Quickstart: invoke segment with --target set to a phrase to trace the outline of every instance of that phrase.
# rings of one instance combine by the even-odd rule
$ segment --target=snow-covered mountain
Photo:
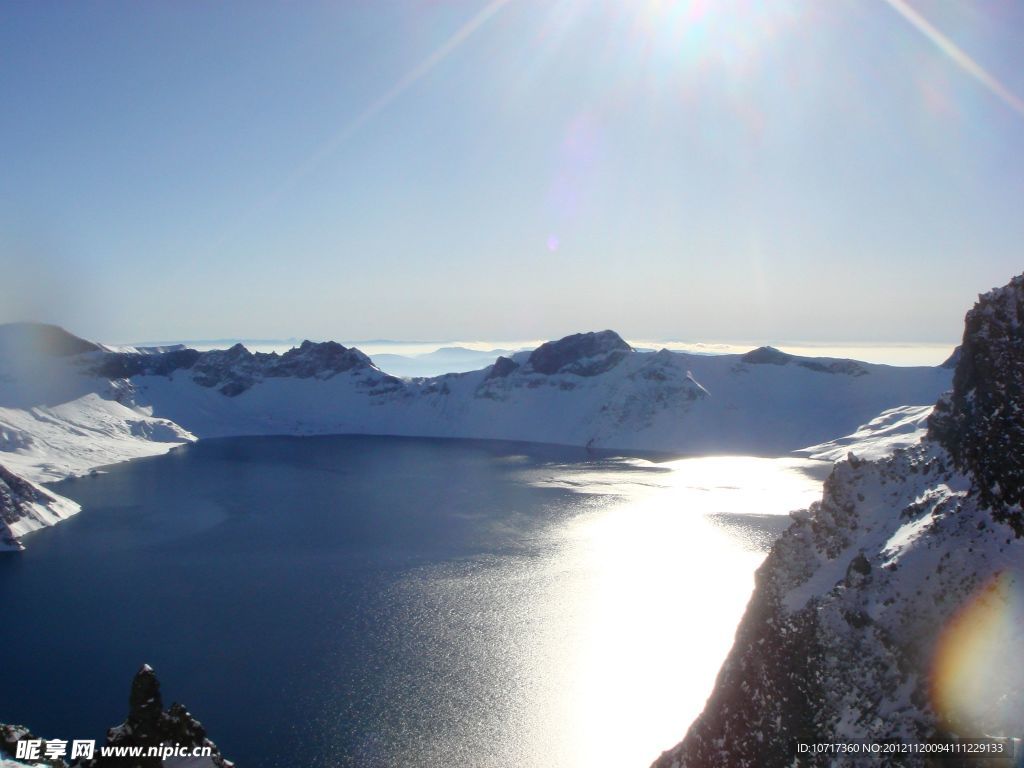
[[[225,352],[198,353],[191,363],[185,356],[141,356],[126,368],[124,356],[110,356],[97,370],[106,375],[124,375],[130,379],[125,401],[173,422],[199,437],[251,434],[366,433],[527,440],[620,449],[777,454],[850,432],[886,408],[931,401],[950,384],[951,372],[941,368],[895,368],[840,360],[797,358],[766,348],[744,355],[709,357],[663,351],[651,354],[635,353],[615,332],[606,331],[571,336],[499,360],[477,371],[406,381],[387,375],[356,350],[331,344],[307,344],[283,356],[251,354],[239,346]],[[295,367],[302,359],[313,364]]]
[[[826,480],[822,501],[801,514],[777,542],[756,577],[756,588],[707,706],[680,743],[654,763],[659,768],[720,765],[741,766],[838,765],[865,764],[863,755],[799,755],[796,744],[901,742],[911,744],[954,737],[1019,736],[1024,716],[1024,676],[1018,658],[1024,643],[1024,359],[1024,275],[983,296],[968,314],[952,392],[940,399],[929,419],[925,441],[873,462],[849,455]],[[874,765],[926,765],[928,755],[900,753],[868,759]]]
[[[505,439],[631,450],[778,455],[850,432],[887,408],[929,402],[948,387],[953,372],[943,367],[900,368],[827,358],[796,357],[766,346],[743,355],[706,356],[673,352],[639,353],[612,331],[577,334],[499,359],[481,370],[405,381],[382,372],[361,351],[332,342],[306,342],[282,354],[251,352],[239,344],[225,350],[159,349],[109,350],[51,326],[16,325],[0,327],[0,463],[28,480],[43,482],[81,474],[101,465],[163,452],[195,438],[266,434],[364,434]]]

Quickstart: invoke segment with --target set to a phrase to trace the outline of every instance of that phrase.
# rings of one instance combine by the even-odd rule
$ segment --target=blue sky
[[[404,338],[545,338],[609,326],[629,337],[775,341],[956,341],[975,294],[1006,281],[1024,265],[1024,112],[1014,94],[1024,94],[1024,7],[1012,2],[951,3],[919,0],[700,0],[413,0],[333,3],[11,2],[0,5],[0,244],[0,321],[34,319],[60,323],[83,336],[111,341],[218,337]],[[907,18],[924,19],[938,38]]]

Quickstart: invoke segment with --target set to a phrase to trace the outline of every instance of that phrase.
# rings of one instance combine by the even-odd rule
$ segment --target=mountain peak
[[[544,374],[571,373],[582,376],[592,376],[606,371],[618,364],[627,353],[634,350],[615,332],[610,330],[595,332],[577,333],[555,341],[546,342],[532,352],[527,361],[533,371]]]
[[[57,325],[32,322],[18,322],[0,325],[0,349],[6,354],[27,351],[58,357],[65,357],[88,352],[100,351],[100,347],[74,335]]]
[[[784,365],[793,359],[793,356],[774,347],[770,346],[762,346],[744,354],[741,358],[741,362],[751,364],[761,364]]]

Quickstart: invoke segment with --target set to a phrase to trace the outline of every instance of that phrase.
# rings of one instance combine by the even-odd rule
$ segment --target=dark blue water
[[[533,484],[526,479],[545,467],[603,464],[582,450],[486,442],[362,437],[276,438],[207,440],[164,456],[111,467],[106,474],[60,483],[54,489],[82,504],[84,512],[63,524],[27,537],[27,552],[0,558],[4,615],[0,630],[0,720],[22,723],[48,738],[97,738],[126,715],[130,679],[144,661],[154,666],[162,682],[166,706],[179,699],[199,718],[225,754],[244,768],[283,766],[516,764],[516,733],[527,739],[541,680],[528,678],[544,648],[552,646],[533,606],[556,593],[562,574],[551,566],[552,530],[607,503],[601,498]]]

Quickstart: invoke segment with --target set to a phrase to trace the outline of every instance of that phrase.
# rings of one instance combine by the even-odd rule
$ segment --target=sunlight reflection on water
[[[727,652],[753,586],[753,573],[788,520],[787,513],[820,497],[822,478],[830,465],[803,460],[729,457],[689,459],[658,464],[637,460],[619,460],[590,469],[556,465],[526,471],[526,480],[535,485],[574,489],[582,494],[578,514],[543,531],[540,556],[443,566],[448,572],[408,580],[406,599],[416,606],[418,635],[428,646],[423,658],[443,659],[441,667],[422,672],[433,681],[435,700],[458,699],[451,711],[464,710],[466,698],[476,699],[474,722],[437,716],[446,726],[406,757],[421,765],[534,766],[581,767],[647,765],[663,750],[677,742],[702,707]],[[438,697],[450,680],[453,689]]]

